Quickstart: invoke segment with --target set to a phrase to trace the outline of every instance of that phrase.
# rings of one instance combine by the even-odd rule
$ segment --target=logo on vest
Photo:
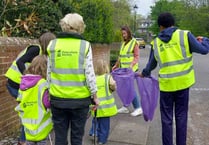
[[[66,51],[58,50],[57,53],[57,57],[71,56],[74,54],[77,54],[79,52],[75,51]]]
[[[61,50],[58,50],[57,53],[57,57],[61,57]]]
[[[161,43],[159,47],[161,52],[164,51],[163,43],[162,45]]]
[[[38,102],[26,102],[24,103],[23,104],[23,108],[29,107],[30,106],[31,107]]]
[[[165,49],[169,49],[176,48],[177,47],[177,43],[175,41],[174,43],[162,44],[161,43],[159,47],[161,52],[165,50]]]

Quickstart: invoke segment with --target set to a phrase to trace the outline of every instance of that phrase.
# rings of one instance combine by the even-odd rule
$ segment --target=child
[[[98,63],[96,67],[95,66],[96,82],[98,89],[97,95],[100,103],[96,111],[96,119],[93,119],[92,121],[92,125],[89,135],[92,136],[93,136],[95,132],[98,139],[98,143],[101,144],[105,144],[107,141],[109,133],[110,125],[110,117],[116,115],[117,113],[117,108],[115,102],[115,100],[112,94],[112,93],[116,88],[116,84],[114,80],[110,74],[109,73],[109,68],[107,62],[101,59],[96,62]],[[95,113],[92,109],[92,114],[95,118]],[[94,130],[95,126],[94,122],[95,123],[97,123],[96,126],[96,130]]]
[[[46,108],[50,108],[50,103],[48,97],[48,91],[46,79],[47,67],[47,60],[46,56],[42,55],[38,55],[32,60],[31,64],[28,68],[24,73],[21,80],[19,92],[17,99],[19,103],[17,107],[15,109],[20,117],[25,130],[26,139],[27,145],[46,145],[46,139],[49,134],[51,131],[53,126],[51,118],[51,112]]]

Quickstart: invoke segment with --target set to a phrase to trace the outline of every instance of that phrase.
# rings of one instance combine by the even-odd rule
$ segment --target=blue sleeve
[[[154,52],[152,48],[151,49],[149,59],[149,60],[146,66],[142,71],[142,75],[145,77],[149,77],[151,75],[151,71],[156,68],[157,64],[157,62],[154,56]]]
[[[191,53],[196,52],[194,53],[207,54],[209,51],[209,42],[208,38],[204,38],[203,41],[204,42],[201,42],[197,41],[197,40],[194,36],[194,35],[189,32],[188,34],[188,38],[190,51]]]

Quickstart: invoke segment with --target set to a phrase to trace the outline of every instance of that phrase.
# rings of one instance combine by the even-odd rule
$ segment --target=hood
[[[175,27],[171,27],[167,28],[162,31],[158,34],[158,38],[165,42],[169,42],[172,36],[173,32],[175,32],[177,28]]]
[[[20,89],[22,90],[26,90],[36,85],[38,82],[42,77],[40,75],[36,75],[29,74],[22,76],[22,77],[20,85]]]

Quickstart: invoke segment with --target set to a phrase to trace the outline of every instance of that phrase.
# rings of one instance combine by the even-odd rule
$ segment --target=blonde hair
[[[47,33],[42,34],[39,39],[39,43],[40,43],[43,54],[47,55],[47,50],[46,50],[48,45],[50,41],[56,38],[56,37],[53,33],[49,32],[45,32]]]
[[[82,34],[84,32],[85,26],[83,19],[84,18],[80,15],[76,13],[68,13],[70,14],[66,14],[64,17],[64,18],[61,19],[59,23],[63,32],[72,32]]]
[[[25,70],[24,74],[30,74],[39,75],[46,79],[47,69],[47,57],[44,55],[39,55],[35,57],[32,61],[30,65],[26,71]]]
[[[109,73],[109,66],[106,60],[100,59],[98,60],[97,61],[97,65],[93,65],[95,66],[94,69],[96,75],[102,75],[106,73]]]

